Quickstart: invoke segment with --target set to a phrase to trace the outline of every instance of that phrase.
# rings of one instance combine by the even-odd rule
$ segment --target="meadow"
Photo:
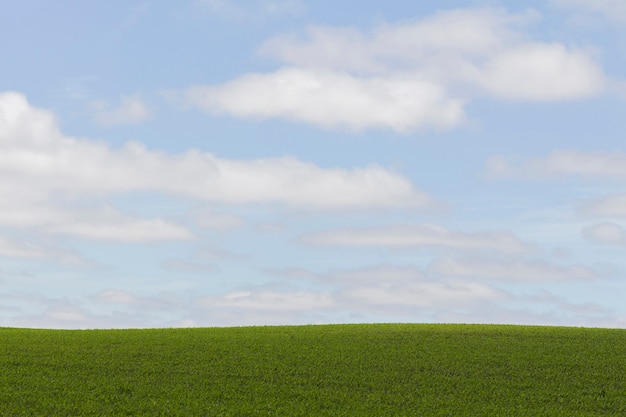
[[[438,416],[626,416],[626,330],[486,325],[366,324],[222,328],[119,330],[43,330],[0,328],[0,416]]]

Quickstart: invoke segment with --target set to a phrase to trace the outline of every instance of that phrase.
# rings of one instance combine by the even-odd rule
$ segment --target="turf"
[[[552,416],[626,416],[626,330],[512,326],[378,324],[374,325],[343,325],[141,330],[88,330],[84,331],[0,329],[0,416],[142,416]]]

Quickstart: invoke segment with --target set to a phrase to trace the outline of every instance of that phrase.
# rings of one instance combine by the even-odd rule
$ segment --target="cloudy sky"
[[[60,328],[154,327],[369,322],[464,322],[626,327],[626,140],[626,3],[621,0],[468,1],[188,0],[117,0],[111,1],[25,0],[3,4],[0,22],[0,326]]]

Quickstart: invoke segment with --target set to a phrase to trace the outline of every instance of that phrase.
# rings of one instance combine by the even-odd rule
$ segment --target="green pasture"
[[[626,416],[626,330],[518,326],[377,324],[184,329],[58,331],[0,328],[0,416],[372,416]]]

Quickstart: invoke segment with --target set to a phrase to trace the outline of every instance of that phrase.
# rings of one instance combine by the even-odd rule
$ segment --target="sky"
[[[113,0],[109,1],[27,0],[3,3],[0,18],[0,326],[74,329],[394,322],[431,323],[502,323],[625,328],[626,320],[626,141],[626,3],[621,0],[466,1],[190,0]]]

